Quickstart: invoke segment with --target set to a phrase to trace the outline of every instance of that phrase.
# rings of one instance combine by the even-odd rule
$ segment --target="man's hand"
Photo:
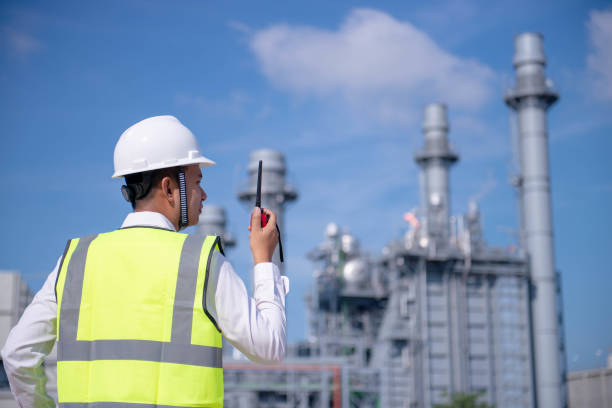
[[[264,213],[268,215],[269,219],[265,227],[261,228],[261,213],[259,208],[255,206],[251,219],[251,225],[249,226],[250,236],[250,246],[255,264],[266,262],[270,262],[278,241],[278,233],[276,227],[276,215],[270,209],[263,209]]]

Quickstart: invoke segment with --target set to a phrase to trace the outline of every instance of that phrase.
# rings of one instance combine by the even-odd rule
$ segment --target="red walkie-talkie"
[[[269,219],[269,215],[264,213],[261,204],[261,190],[262,168],[262,160],[259,160],[258,170],[258,174],[256,192],[255,207],[259,207],[261,214],[261,226],[264,227],[266,226]],[[279,235],[278,239],[279,241],[279,253],[280,261],[284,262],[282,243],[280,234],[280,230],[277,223],[276,228]],[[252,214],[251,216],[251,226],[252,224]]]

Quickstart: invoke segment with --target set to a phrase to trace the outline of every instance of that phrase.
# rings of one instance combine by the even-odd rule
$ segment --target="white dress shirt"
[[[237,349],[250,359],[259,363],[278,362],[284,358],[286,350],[286,330],[285,297],[289,289],[289,279],[281,275],[278,267],[272,263],[260,263],[254,266],[254,293],[251,299],[243,282],[223,255],[215,251],[211,262],[208,291],[206,297],[208,310],[217,322],[225,338]],[[40,407],[55,407],[55,403],[45,392],[46,376],[41,365],[44,357],[52,351],[56,338],[57,305],[55,295],[55,285],[60,259],[16,325],[10,332],[1,354],[12,391],[21,408]],[[174,230],[172,223],[162,214],[154,212],[129,213],[121,227],[148,226]]]

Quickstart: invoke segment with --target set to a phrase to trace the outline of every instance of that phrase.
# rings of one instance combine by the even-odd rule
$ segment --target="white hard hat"
[[[115,147],[114,154],[114,171],[113,178],[118,178],[127,175],[151,170],[196,164],[202,168],[215,165],[215,162],[203,156],[193,133],[173,116],[167,115],[165,116],[157,116],[145,119],[129,127],[120,137]]]

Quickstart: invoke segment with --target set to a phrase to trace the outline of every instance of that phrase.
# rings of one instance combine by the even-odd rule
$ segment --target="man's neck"
[[[173,226],[175,231],[179,231],[178,220],[176,217],[172,217],[171,214],[167,214],[167,210],[165,213],[163,210],[152,208],[148,206],[139,206],[133,210],[134,213],[147,212],[154,212],[159,214],[165,217]]]

